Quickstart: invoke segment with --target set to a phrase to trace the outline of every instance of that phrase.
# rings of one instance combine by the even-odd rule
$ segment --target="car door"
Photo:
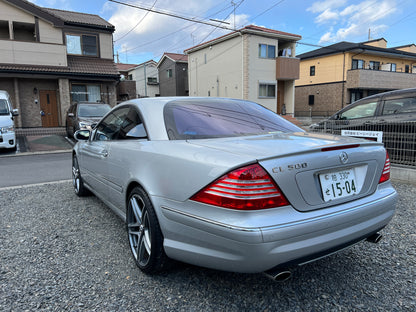
[[[97,126],[93,132],[89,141],[84,144],[82,151],[82,162],[85,168],[82,168],[84,172],[83,177],[86,183],[90,185],[100,198],[105,200],[109,200],[109,189],[112,184],[111,180],[109,180],[109,160],[111,153],[111,143],[117,139],[120,128],[129,110],[129,107],[120,107],[107,115]]]
[[[416,143],[414,135],[416,131],[415,120],[416,122],[416,93],[407,93],[405,94],[391,96],[387,96],[383,99],[383,103],[381,112],[377,119],[377,126],[379,131],[383,131],[383,141],[390,154],[391,159],[400,162],[401,160],[412,161],[416,158]]]
[[[109,188],[108,193],[112,203],[117,209],[124,207],[126,186],[132,179],[138,180],[133,175],[137,172],[134,167],[140,162],[140,154],[145,144],[148,143],[146,131],[138,110],[132,105],[125,116],[118,132],[117,138],[109,143],[111,145],[109,154],[107,158],[108,164],[108,174],[107,179]],[[119,211],[123,215],[126,211]]]

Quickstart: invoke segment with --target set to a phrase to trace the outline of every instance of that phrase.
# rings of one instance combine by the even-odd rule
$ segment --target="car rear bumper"
[[[179,203],[167,202],[159,198],[153,198],[155,206],[161,208],[158,212],[159,221],[163,230],[165,251],[168,256],[174,259],[202,266],[221,270],[239,272],[261,272],[280,266],[296,264],[326,255],[355,243],[373,234],[387,225],[393,216],[397,198],[397,194],[389,182],[379,186],[377,192],[370,196],[331,208],[308,212],[299,212],[290,207],[272,209],[266,212],[257,212],[258,216],[265,213],[268,220],[275,214],[274,225],[270,227],[270,219],[267,226],[261,226],[256,215],[234,212],[238,216],[234,220],[246,218],[246,225],[233,221],[233,218],[226,215],[221,219],[212,214],[210,218],[206,216],[193,214],[191,210],[183,209]],[[260,220],[265,220],[260,216]]]
[[[4,133],[0,134],[0,148],[15,148],[16,144],[16,140],[15,133],[13,132],[6,132],[8,133]]]

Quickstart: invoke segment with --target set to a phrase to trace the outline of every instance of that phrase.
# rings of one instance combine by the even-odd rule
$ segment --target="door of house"
[[[59,127],[58,115],[57,102],[56,91],[44,90],[39,91],[40,99],[41,117],[42,123],[42,127]]]
[[[278,114],[282,114],[286,113],[283,108],[284,101],[285,87],[285,82],[283,81],[278,81],[277,96],[277,112]]]

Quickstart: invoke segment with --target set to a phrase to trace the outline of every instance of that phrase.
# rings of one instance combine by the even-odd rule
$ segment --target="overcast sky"
[[[188,18],[206,21],[213,19],[226,21],[231,24],[221,24],[231,28],[240,28],[252,24],[300,35],[302,38],[296,48],[296,53],[300,54],[318,48],[314,46],[326,46],[340,41],[361,42],[368,40],[370,28],[370,39],[384,38],[388,41],[388,48],[416,43],[416,8],[414,0],[324,0],[320,1],[304,0],[156,0],[117,0],[120,2],[127,3]],[[230,31],[154,13],[104,0],[30,0],[40,6],[100,15],[116,27],[114,38],[115,53],[119,55],[120,62],[138,64],[152,59],[158,61],[164,52],[181,53],[186,49],[198,44],[223,35]]]

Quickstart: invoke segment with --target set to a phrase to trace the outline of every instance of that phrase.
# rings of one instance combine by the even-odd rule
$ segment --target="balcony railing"
[[[349,89],[378,89],[382,90],[389,89],[398,89],[411,88],[416,85],[416,74],[379,70],[357,69],[352,70],[348,70],[347,74],[347,78],[346,87]]]
[[[298,58],[286,57],[283,56],[276,58],[276,79],[279,80],[292,80],[299,79],[300,65],[300,59]]]

